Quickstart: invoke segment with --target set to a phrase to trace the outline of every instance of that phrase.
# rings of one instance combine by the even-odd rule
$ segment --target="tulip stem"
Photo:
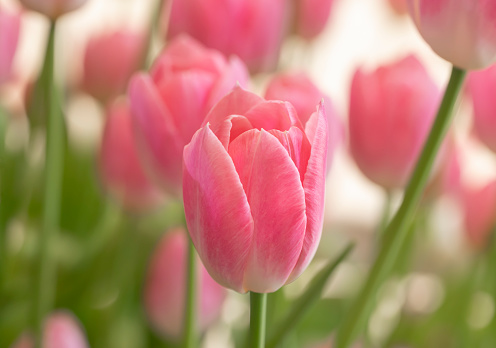
[[[185,312],[184,348],[193,348],[197,347],[196,313],[197,300],[196,287],[197,289],[196,278],[197,265],[196,256],[196,250],[191,240],[188,244],[187,279],[187,291]]]
[[[450,79],[433,125],[410,180],[404,194],[403,200],[399,209],[384,231],[384,242],[376,260],[370,272],[365,284],[344,320],[337,334],[336,343],[336,348],[346,348],[351,344],[362,328],[376,298],[375,294],[381,283],[391,271],[398,258],[403,244],[406,238],[416,210],[418,206],[437,153],[446,134],[453,116],[454,106],[466,75],[466,71],[453,66]]]
[[[266,316],[267,293],[260,293],[250,292],[250,348],[261,348],[265,347]]]

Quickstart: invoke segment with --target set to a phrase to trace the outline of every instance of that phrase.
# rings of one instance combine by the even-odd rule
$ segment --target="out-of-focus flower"
[[[304,129],[292,105],[281,101],[267,101],[237,87],[211,110],[202,128],[196,132],[191,142],[184,150],[183,195],[186,219],[193,242],[204,264],[211,276],[221,284],[239,292],[252,291],[262,293],[275,291],[298,277],[311,261],[319,243],[323,221],[328,129],[324,106],[320,104],[317,111],[311,116]]]
[[[51,19],[55,19],[66,13],[77,9],[83,5],[88,0],[19,0],[23,5],[29,9],[43,14]]]
[[[19,14],[9,12],[0,5],[0,85],[6,82],[11,77],[12,71],[12,65],[18,42],[20,27],[20,23],[21,19]]]
[[[381,67],[370,73],[365,73],[361,70],[357,71],[354,76],[351,89],[349,119],[349,138],[351,152],[359,168],[369,179],[386,188],[399,188],[404,186],[415,163],[432,124],[439,101],[439,90],[429,77],[425,69],[415,57],[411,56],[390,65]]]
[[[462,196],[464,213],[464,221],[466,236],[473,246],[477,248],[481,248],[485,246],[492,230],[495,226],[496,222],[496,182],[494,180],[484,186],[472,189],[465,188]]]
[[[297,35],[309,40],[314,38],[320,34],[325,28],[330,17],[332,7],[334,0],[292,0],[293,4],[294,28]]]
[[[126,207],[134,211],[142,211],[154,207],[161,202],[161,195],[157,189],[150,183],[143,170],[138,157],[132,126],[132,118],[130,109],[127,101],[123,99],[119,99],[111,104],[106,111],[107,116],[100,151],[100,176],[106,189],[122,203]]]
[[[77,320],[70,312],[64,311],[57,311],[50,315],[44,324],[43,341],[43,348],[88,348],[89,346],[83,332],[81,326]],[[10,348],[33,348],[34,346],[33,338],[28,334],[23,334]]]
[[[182,178],[182,156],[184,146],[189,143],[193,135],[201,126],[206,115],[213,105],[238,83],[245,86],[250,78],[244,63],[234,56],[227,60],[217,51],[205,48],[188,36],[180,36],[172,41],[156,61],[149,75],[141,73],[132,78],[130,83],[129,94],[139,141],[141,145],[143,155],[161,186],[172,193],[180,195]]]
[[[425,40],[437,54],[459,68],[468,69],[481,69],[488,66],[496,61],[496,2],[485,0],[408,0],[409,11],[420,33]]]
[[[391,8],[399,15],[403,15],[407,13],[408,13],[408,7],[407,0],[388,0],[388,2]]]
[[[173,2],[167,29],[168,36],[172,38],[182,33],[187,33],[208,47],[216,49],[228,56],[234,54],[238,56],[247,64],[251,71],[257,72],[274,69],[278,61],[280,49],[287,25],[287,0],[248,0],[230,1],[208,0],[182,0]],[[168,11],[165,6],[163,11]]]
[[[337,146],[343,141],[344,135],[344,128],[343,124],[332,105],[330,98],[322,92],[311,80],[305,73],[285,73],[274,76],[267,86],[265,97],[268,100],[280,100],[290,102],[294,107],[302,124],[305,126],[311,116],[315,111],[315,107],[323,98],[326,111],[329,127],[327,168],[330,169],[334,152]]]
[[[482,71],[471,72],[468,78],[467,85],[473,104],[473,127],[479,139],[489,148],[496,153],[496,102],[495,98],[496,92],[496,65]]]
[[[142,34],[124,30],[111,33],[106,33],[100,36],[94,37],[88,42],[84,56],[84,62],[81,86],[91,95],[104,102],[125,92],[128,81],[133,73],[139,68],[140,62],[143,57],[144,41],[144,37]]]
[[[153,255],[148,272],[145,288],[144,298],[145,308],[150,321],[158,332],[170,338],[177,339],[181,337],[184,320],[184,312],[186,293],[186,270],[188,237],[184,229],[176,229],[169,232],[163,237]],[[210,276],[201,263],[197,269],[198,322],[200,331],[203,331],[218,318],[227,290],[215,282]]]

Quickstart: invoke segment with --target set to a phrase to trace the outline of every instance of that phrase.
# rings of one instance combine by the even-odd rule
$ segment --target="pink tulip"
[[[64,311],[57,311],[49,316],[45,323],[43,337],[43,348],[88,348],[89,346],[79,323],[75,317],[70,312]],[[27,334],[23,334],[10,348],[30,348],[34,347],[33,337]]]
[[[211,110],[204,123],[184,150],[183,195],[186,220],[192,240],[205,266],[213,278],[221,284],[239,292],[253,291],[261,293],[274,291],[297,278],[311,261],[320,240],[323,218],[328,128],[324,107],[322,102],[303,128],[291,103],[279,101],[268,101],[237,87]]]
[[[351,152],[359,168],[369,179],[386,188],[400,188],[404,186],[415,163],[429,131],[437,109],[439,98],[439,93],[438,89],[418,60],[412,55],[396,63],[382,67],[371,73],[365,73],[359,69],[354,76],[351,89],[349,117],[349,138]]]
[[[106,188],[127,208],[134,211],[139,211],[148,209],[157,206],[161,201],[161,196],[158,191],[150,182],[146,176],[140,163],[134,139],[131,112],[127,100],[118,100],[110,105],[107,110],[107,117],[100,152],[100,176]]]
[[[150,321],[158,332],[172,339],[177,339],[181,337],[184,318],[184,312],[186,292],[186,268],[188,239],[186,233],[183,229],[177,229],[167,233],[160,242],[152,258],[146,281],[144,302],[146,311]],[[199,328],[202,332],[219,317],[221,308],[226,295],[226,290],[212,279],[201,263],[197,270],[198,322]]]
[[[18,43],[20,27],[20,15],[15,13],[11,13],[0,6],[0,85],[6,82],[12,76],[12,65]]]
[[[156,61],[150,75],[138,74],[130,81],[129,94],[139,141],[143,151],[143,155],[160,185],[170,192],[180,195],[182,176],[182,155],[184,146],[189,143],[196,130],[200,128],[206,115],[212,106],[238,83],[245,85],[249,78],[245,65],[234,56],[228,61],[217,51],[207,49],[188,37],[180,36],[172,41]]]
[[[420,33],[425,40],[437,54],[459,68],[468,69],[481,69],[488,66],[496,61],[496,2],[489,0],[408,0],[409,11]]]
[[[343,124],[332,105],[330,98],[326,95],[312,82],[308,76],[303,73],[287,73],[274,76],[267,86],[265,97],[268,100],[280,100],[290,102],[294,107],[304,127],[315,111],[315,107],[323,98],[328,120],[329,130],[329,137],[327,165],[328,172],[330,169],[334,152],[337,147],[342,141],[344,137],[344,128]]]
[[[77,9],[83,5],[87,0],[19,0],[23,5],[29,9],[43,14],[51,19],[55,19],[66,13]]]
[[[296,33],[306,39],[312,39],[318,36],[325,28],[329,19],[334,0],[293,0],[294,5],[293,14],[294,12],[295,29]]]
[[[487,244],[490,234],[496,223],[496,181],[493,181],[482,187],[475,189],[465,189],[463,196],[464,221],[466,234],[467,238],[474,247],[481,248]]]
[[[87,45],[84,57],[84,69],[82,77],[82,86],[89,94],[102,101],[107,101],[126,91],[128,81],[133,73],[138,69],[144,53],[144,36],[140,34],[123,30],[111,33],[106,33],[100,36],[90,39]]]
[[[496,153],[496,116],[495,112],[496,104],[495,96],[496,90],[496,65],[482,71],[471,72],[468,78],[467,84],[468,90],[471,96],[473,105],[473,112],[474,116],[473,121],[473,127],[479,139],[489,148]]]
[[[286,29],[286,0],[182,0],[173,2],[170,17],[170,22],[166,24],[169,36],[172,38],[182,33],[187,33],[208,47],[216,49],[227,55],[235,54],[241,58],[248,66],[254,72],[274,69],[278,60],[280,48]],[[164,5],[164,18],[168,9]]]

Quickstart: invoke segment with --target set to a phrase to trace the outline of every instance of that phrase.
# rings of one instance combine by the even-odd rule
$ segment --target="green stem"
[[[54,83],[54,54],[56,22],[52,20],[48,39],[45,65],[47,68],[47,72],[45,84],[48,97],[47,106],[46,154],[44,178],[43,222],[39,240],[39,269],[35,303],[35,316],[36,344],[40,348],[43,328],[43,320],[52,308],[55,296],[56,270],[54,259],[50,251],[50,247],[56,235],[59,219],[63,162],[63,119],[56,107],[56,103]]]
[[[266,317],[267,293],[260,293],[250,292],[250,348],[265,348]]]
[[[4,204],[5,206],[4,190],[3,186],[0,186],[0,293],[4,283],[3,279],[5,270],[5,266],[7,250],[6,243],[6,219],[4,215]],[[7,124],[7,115],[3,108],[0,105],[0,185],[4,184],[2,182],[5,169],[5,136]]]
[[[454,106],[466,75],[466,71],[453,67],[450,79],[436,118],[405,192],[402,203],[396,214],[384,232],[385,240],[364,286],[337,334],[336,348],[347,348],[362,328],[369,312],[373,305],[376,291],[383,280],[391,270],[397,259],[403,243],[407,236],[408,230],[418,206],[437,153],[451,122]]]
[[[197,268],[196,253],[193,243],[189,240],[188,247],[187,291],[185,311],[184,334],[184,348],[192,348],[197,347],[196,313],[197,301],[196,290],[197,286],[196,269]]]

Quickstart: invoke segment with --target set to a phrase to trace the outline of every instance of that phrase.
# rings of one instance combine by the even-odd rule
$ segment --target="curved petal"
[[[186,219],[190,235],[203,263],[211,276],[222,285],[240,292],[245,292],[243,285],[243,273],[248,255],[253,232],[253,223],[247,199],[234,166],[225,149],[217,138],[207,125],[198,131],[193,137],[192,141],[184,149],[183,178],[183,196]]]
[[[304,130],[293,106],[289,102],[277,101],[272,100],[270,101],[265,101],[256,105],[243,115],[250,121],[255,128],[268,130],[275,129],[282,131],[289,130],[291,126],[295,126],[299,128],[303,131]]]
[[[275,137],[263,130],[254,129],[244,133],[235,139],[229,146],[229,152],[238,173],[249,202],[254,223],[254,230],[252,243],[248,260],[245,271],[244,289],[261,293],[275,291],[283,285],[292,271],[297,261],[301,251],[306,224],[305,205],[305,196],[298,172],[286,150]]]
[[[253,128],[251,124],[244,116],[236,115],[231,115],[226,118],[214,128],[212,126],[212,130],[216,135],[223,145],[226,150],[228,149],[229,143],[233,141],[236,137],[249,130]]]
[[[320,240],[322,230],[324,211],[325,184],[328,138],[328,130],[327,119],[323,103],[319,105],[316,122],[307,122],[307,127],[311,128],[313,136],[308,138],[312,139],[312,145],[310,157],[304,179],[303,186],[305,192],[305,196],[307,223],[303,246],[297,263],[292,273],[287,282],[289,283],[296,279],[306,268],[314,256]],[[311,127],[313,123],[314,127]]]

